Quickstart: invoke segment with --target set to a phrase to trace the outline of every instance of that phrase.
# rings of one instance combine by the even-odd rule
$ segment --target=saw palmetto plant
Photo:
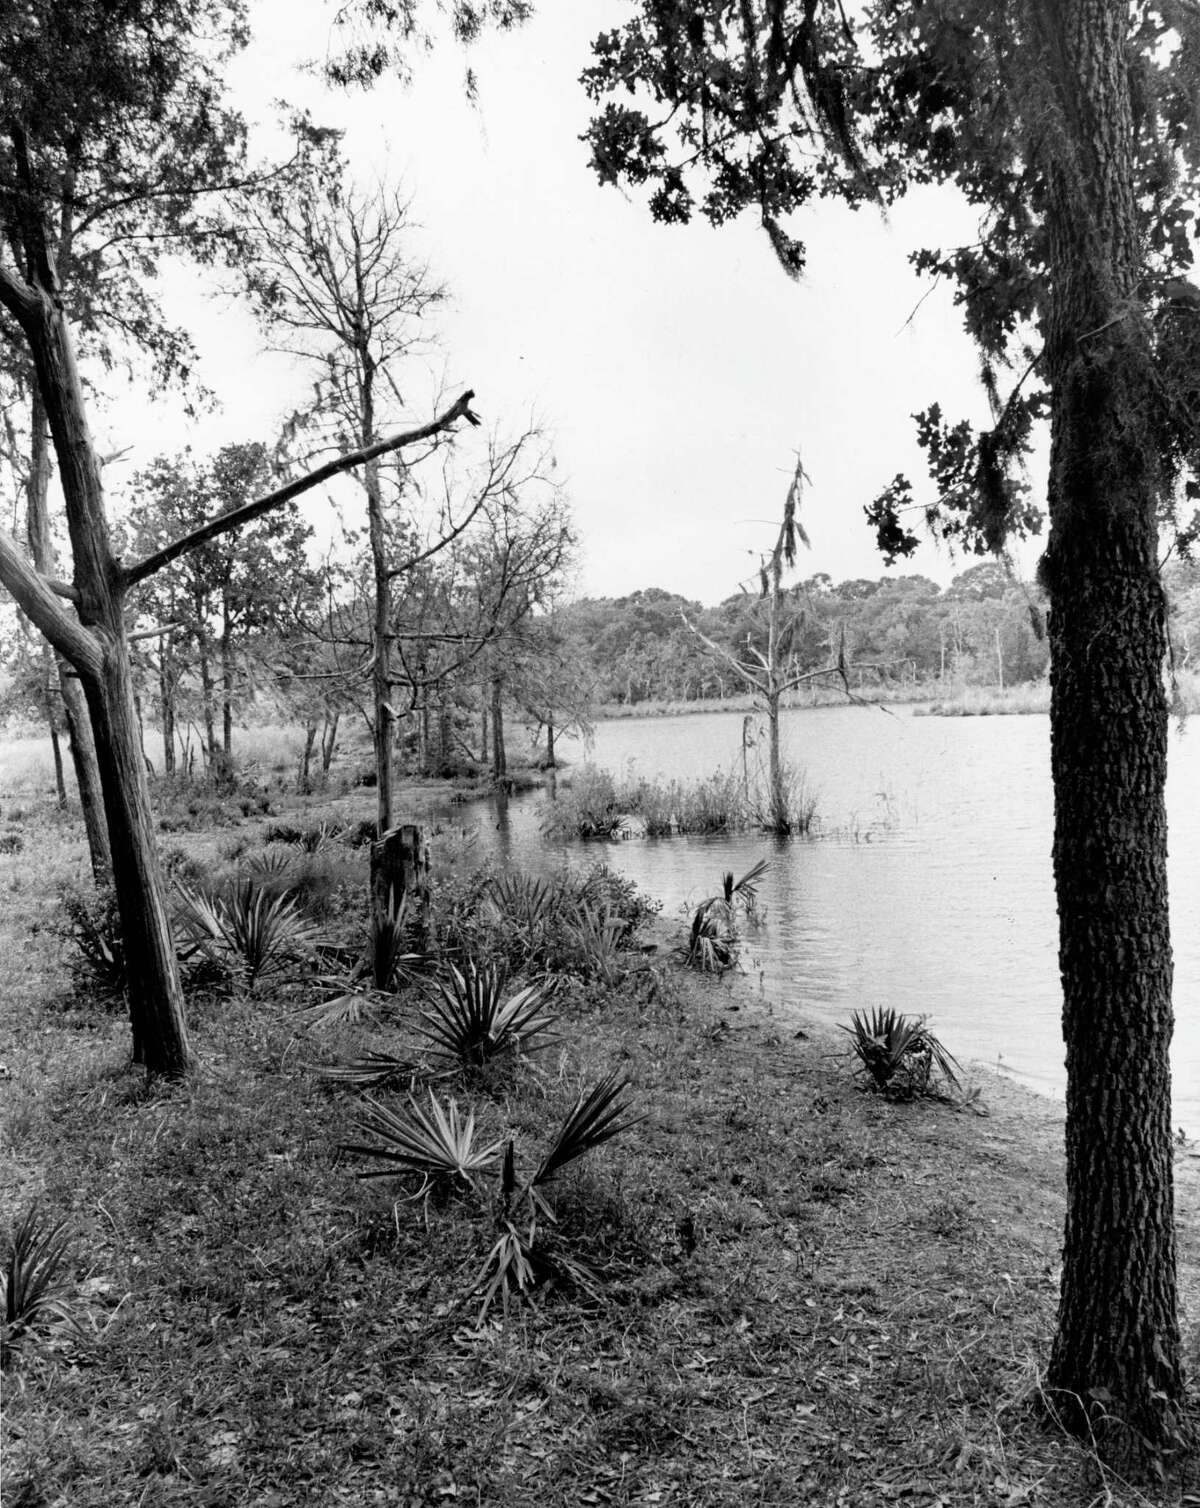
[[[958,1063],[929,1029],[923,1017],[910,1017],[892,1008],[875,1007],[869,1014],[855,1011],[849,1026],[840,1027],[851,1036],[851,1047],[860,1069],[876,1089],[908,1097],[930,1093],[935,1071],[953,1088],[960,1087]]]
[[[596,1291],[595,1273],[559,1236],[554,1212],[543,1190],[567,1164],[580,1158],[638,1124],[645,1117],[628,1115],[622,1096],[628,1083],[613,1071],[589,1090],[582,1090],[529,1179],[521,1184],[516,1175],[514,1141],[508,1140],[503,1159],[498,1218],[499,1232],[470,1291],[481,1298],[476,1324],[481,1324],[497,1298],[506,1312],[514,1296],[527,1294],[534,1286],[550,1278],[560,1278],[593,1295]]]
[[[318,926],[301,911],[294,897],[286,892],[273,896],[251,880],[242,881],[228,898],[177,885],[177,921],[185,946],[185,956],[199,955],[231,974],[250,995],[265,976],[277,974],[314,949],[321,938]]]
[[[14,1228],[4,1272],[5,1284],[3,1330],[0,1334],[0,1361],[6,1362],[28,1334],[39,1327],[58,1322],[76,1325],[73,1290],[61,1280],[69,1243],[65,1222],[51,1222],[34,1203]]]
[[[451,964],[431,991],[429,1005],[415,1029],[427,1040],[435,1056],[452,1060],[466,1070],[479,1069],[498,1056],[518,1050],[528,1052],[548,1045],[548,1035],[558,1018],[548,1009],[555,987],[552,981],[542,980],[508,994],[508,975],[504,967],[467,960],[461,969]]]
[[[383,1165],[360,1171],[359,1178],[393,1177],[399,1174],[414,1174],[421,1180],[415,1199],[429,1192],[468,1191],[477,1189],[479,1177],[495,1165],[504,1143],[498,1140],[486,1146],[478,1146],[473,1109],[463,1117],[453,1097],[444,1104],[430,1091],[428,1111],[413,1097],[397,1111],[369,1099],[361,1112],[355,1129],[372,1140],[342,1145],[341,1150],[352,1155],[374,1158]]]

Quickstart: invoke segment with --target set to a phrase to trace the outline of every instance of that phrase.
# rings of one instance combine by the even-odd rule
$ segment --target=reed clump
[[[696,781],[651,778],[629,771],[623,779],[592,765],[584,765],[560,788],[557,799],[547,804],[542,825],[546,836],[563,839],[613,839],[635,836],[665,837],[679,835],[732,833],[763,828],[767,806],[759,792],[733,773],[721,770]],[[798,819],[792,831],[807,834],[815,821],[816,801],[799,781]]]

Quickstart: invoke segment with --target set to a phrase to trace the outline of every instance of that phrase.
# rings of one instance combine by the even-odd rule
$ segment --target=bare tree
[[[311,408],[296,418],[295,429],[312,440],[314,452],[372,445],[385,418],[405,411],[400,367],[430,343],[426,317],[446,294],[408,250],[411,228],[407,202],[384,185],[365,195],[343,188],[344,167],[330,143],[317,143],[305,150],[305,192],[268,192],[244,202],[243,214],[256,231],[254,257],[248,268],[249,283],[267,327],[280,347],[310,363],[316,370]],[[378,459],[363,466],[359,479],[365,496],[373,585],[372,642],[373,720],[379,836],[395,826],[394,719],[391,703],[391,646],[392,586],[398,529],[389,517],[404,490],[404,470],[389,479]]]

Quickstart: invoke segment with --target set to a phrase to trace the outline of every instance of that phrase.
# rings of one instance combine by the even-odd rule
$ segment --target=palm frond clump
[[[248,994],[252,994],[263,978],[277,974],[314,949],[321,938],[318,926],[300,910],[295,897],[286,892],[273,896],[250,879],[240,883],[229,899],[178,885],[177,919],[185,945],[185,956],[199,955],[235,977]]]
[[[431,1091],[428,1112],[413,1097],[398,1111],[368,1099],[361,1113],[356,1129],[374,1140],[344,1145],[341,1150],[352,1155],[373,1157],[385,1165],[360,1171],[359,1178],[390,1177],[405,1173],[416,1174],[422,1181],[415,1198],[429,1191],[469,1191],[477,1187],[477,1179],[494,1165],[504,1142],[497,1141],[485,1146],[477,1145],[474,1110],[461,1117],[456,1100],[441,1103]]]
[[[523,1185],[517,1182],[513,1141],[509,1140],[504,1154],[498,1222],[499,1233],[470,1290],[482,1298],[476,1322],[481,1325],[497,1298],[506,1312],[514,1295],[526,1295],[532,1287],[551,1278],[562,1278],[595,1295],[595,1273],[558,1237],[555,1215],[542,1190],[565,1166],[640,1123],[644,1117],[626,1115],[627,1105],[621,1097],[628,1084],[613,1071],[590,1089],[581,1091],[531,1177]]]
[[[29,1332],[43,1325],[61,1322],[75,1325],[72,1290],[61,1278],[69,1243],[65,1222],[50,1222],[34,1203],[26,1212],[13,1231],[10,1248],[4,1271],[5,1284],[3,1329],[0,1333],[0,1361],[6,1362]]]
[[[850,1025],[841,1028],[851,1036],[851,1047],[859,1067],[876,1090],[907,1098],[929,1094],[932,1090],[935,1073],[953,1088],[960,1087],[958,1063],[929,1029],[924,1018],[910,1017],[892,1008],[874,1007],[869,1015],[855,1011]]]
[[[432,990],[429,1005],[416,1029],[429,1042],[434,1055],[450,1059],[465,1070],[476,1070],[505,1053],[540,1049],[558,1017],[547,1008],[554,994],[554,983],[545,979],[508,994],[508,972],[502,967],[468,960],[461,969],[451,964]]]

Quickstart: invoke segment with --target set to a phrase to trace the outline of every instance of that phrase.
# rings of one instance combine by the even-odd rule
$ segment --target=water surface
[[[927,1016],[955,1056],[995,1066],[1044,1093],[1061,1096],[1064,1084],[1055,912],[1050,857],[1052,822],[1048,720],[1044,715],[948,719],[914,716],[911,708],[834,707],[784,713],[786,757],[804,768],[818,807],[821,835],[813,840],[778,841],[759,834],[573,844],[572,858],[603,858],[664,902],[668,916],[716,892],[725,869],[743,872],[764,855],[774,861],[759,890],[766,922],[746,938],[743,965],[768,998],[787,1012],[845,1022],[851,1011],[881,1005]],[[1200,729],[1172,730],[1168,792],[1172,918],[1176,960],[1175,1123],[1200,1134],[1200,734]],[[741,765],[742,714],[713,713],[673,718],[619,720],[599,725],[590,748],[564,744],[564,756],[619,771],[631,763],[643,774],[694,778]],[[540,796],[514,803],[506,822],[482,819],[479,843],[530,869],[558,864],[563,852],[540,837]]]

